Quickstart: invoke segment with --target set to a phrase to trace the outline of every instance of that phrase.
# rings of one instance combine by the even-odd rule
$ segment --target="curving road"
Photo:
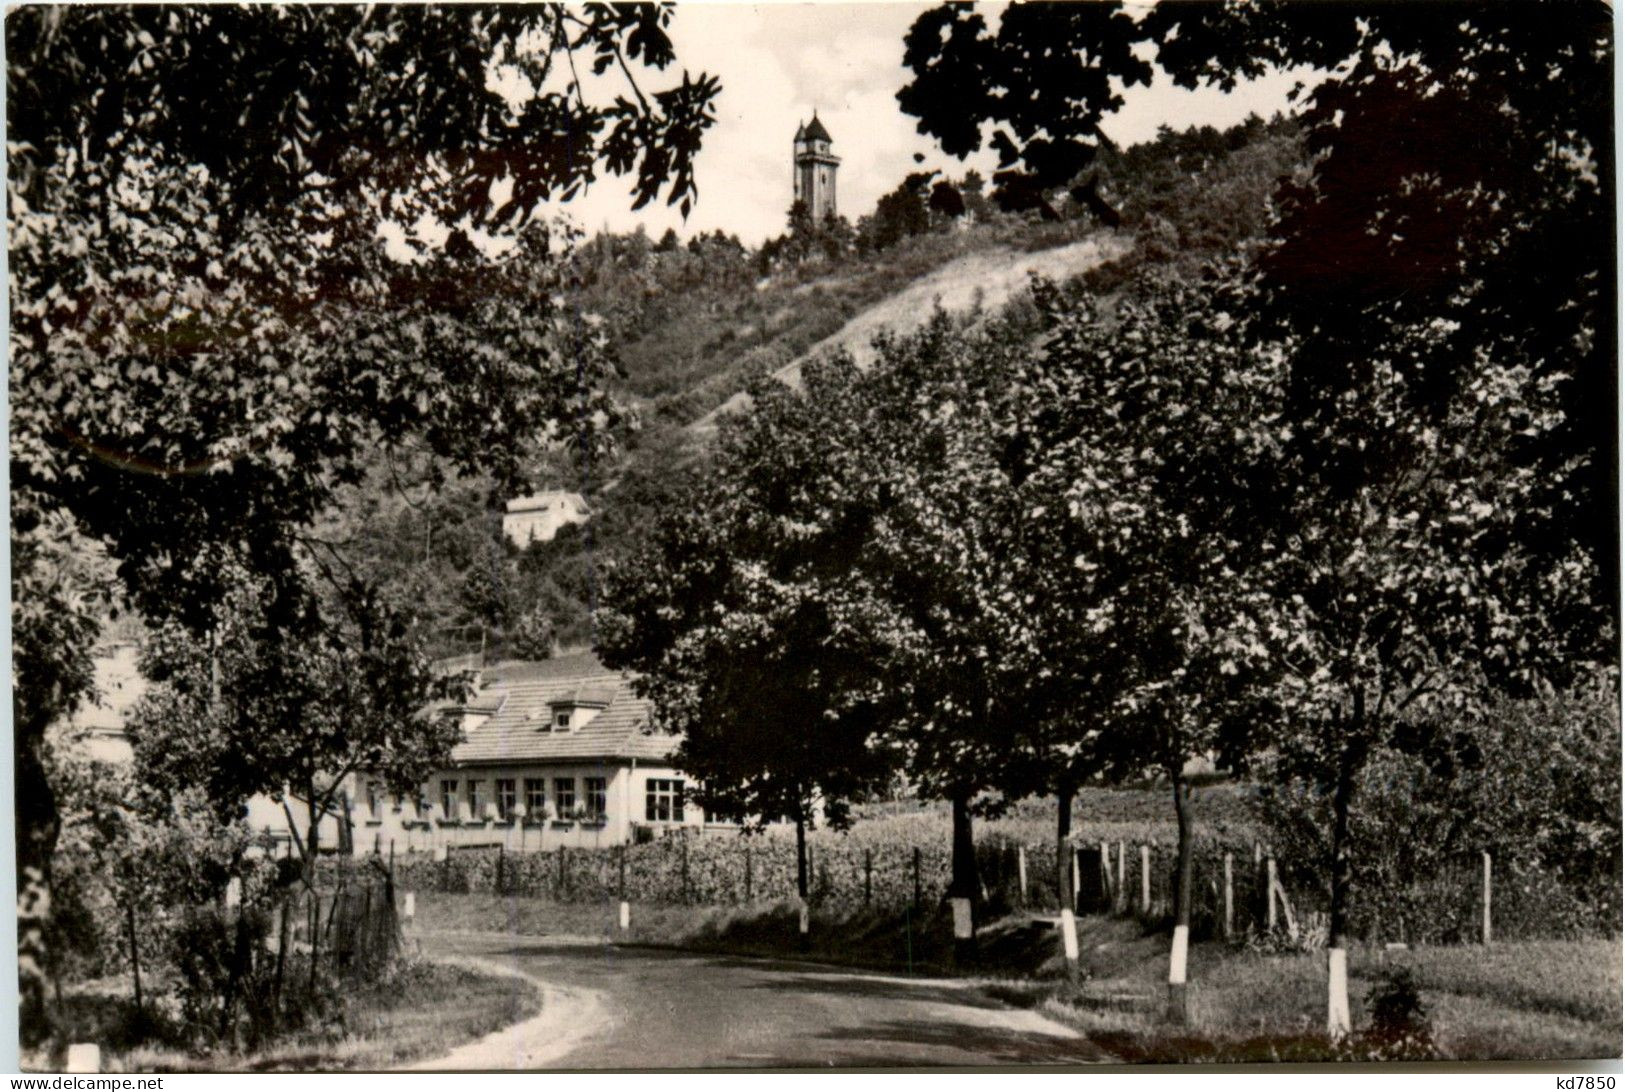
[[[498,966],[532,978],[545,990],[544,1012],[539,1017],[423,1068],[647,1069],[739,1066],[756,1068],[1070,1065],[1111,1060],[1101,1049],[1068,1027],[984,996],[973,984],[956,980],[894,977],[813,964],[617,947],[598,941],[491,934],[430,934],[421,939],[425,953]]]

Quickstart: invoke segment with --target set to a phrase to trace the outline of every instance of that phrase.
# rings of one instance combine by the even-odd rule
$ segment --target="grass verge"
[[[408,961],[384,980],[353,989],[329,1022],[293,1033],[274,1045],[246,1055],[221,1051],[198,1053],[153,1041],[131,1027],[128,1003],[104,997],[65,996],[67,1041],[102,1043],[104,1072],[349,1071],[379,1070],[436,1057],[538,1013],[542,1002],[535,988],[521,979],[426,961]],[[25,1069],[61,1071],[62,1056],[23,1058]]]
[[[974,962],[954,962],[950,916],[932,907],[913,914],[812,914],[810,936],[800,937],[795,909],[787,903],[729,907],[633,905],[630,930],[619,931],[616,904],[577,904],[518,897],[424,894],[418,897],[418,929],[591,937],[722,953],[812,959],[891,972],[970,975],[981,979],[988,994],[1072,1024],[1122,1059],[1140,1062],[1228,1062],[1346,1060],[1321,1034],[1326,996],[1323,952],[1268,953],[1217,942],[1194,945],[1190,957],[1191,1026],[1173,1027],[1164,1018],[1167,934],[1128,918],[1080,917],[1080,981],[1067,981],[1053,928],[1016,914],[979,927]],[[1483,947],[1427,947],[1391,952],[1360,948],[1351,953],[1351,1002],[1356,1030],[1367,1024],[1366,995],[1391,971],[1407,967],[1420,988],[1442,1058],[1461,1060],[1547,1060],[1621,1057],[1621,942],[1617,939],[1509,943]]]

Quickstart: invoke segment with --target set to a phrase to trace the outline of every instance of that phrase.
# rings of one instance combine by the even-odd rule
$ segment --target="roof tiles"
[[[591,653],[580,653],[544,661],[501,664],[486,671],[474,702],[481,706],[500,705],[497,712],[467,732],[464,740],[452,750],[455,763],[535,762],[640,759],[668,761],[679,737],[650,732],[651,702],[634,694],[629,677],[605,669]],[[605,706],[586,724],[570,732],[552,731],[552,705],[585,699],[602,700]]]

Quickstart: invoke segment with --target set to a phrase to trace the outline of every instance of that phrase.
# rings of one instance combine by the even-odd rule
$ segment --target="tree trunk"
[[[1348,1035],[1350,1026],[1347,973],[1348,898],[1352,880],[1352,865],[1349,849],[1349,823],[1356,778],[1363,760],[1364,704],[1363,693],[1356,691],[1354,719],[1349,737],[1340,757],[1332,803],[1333,809],[1331,840],[1332,866],[1328,928],[1328,994],[1327,1031],[1332,1038],[1339,1039]]]
[[[16,874],[17,878],[18,973],[21,1041],[29,1046],[44,1040],[52,1030],[47,1001],[48,940],[47,931],[51,906],[51,860],[60,829],[55,797],[43,764],[44,725],[29,725],[25,714],[18,725],[15,755]]]
[[[960,791],[952,799],[951,877],[947,894],[954,916],[954,961],[962,965],[970,962],[974,954],[974,904],[979,890],[969,803],[969,793]]]
[[[1168,1016],[1170,1021],[1182,1026],[1189,1026],[1189,1015],[1187,980],[1187,963],[1191,914],[1194,861],[1192,803],[1189,798],[1190,788],[1183,778],[1181,770],[1174,768],[1169,770],[1175,806],[1178,837],[1174,924],[1169,967]]]
[[[138,1014],[144,1012],[144,1004],[134,903],[133,899],[126,902],[126,924],[130,948],[132,972],[134,1005]]]
[[[1072,871],[1073,867],[1073,856],[1069,844],[1072,821],[1072,810],[1075,787],[1070,778],[1063,778],[1058,785],[1057,798],[1056,880],[1058,892],[1059,909],[1077,911]]]
[[[808,897],[808,879],[805,813],[804,808],[797,812],[795,820],[797,855],[797,890],[799,898],[804,904]]]

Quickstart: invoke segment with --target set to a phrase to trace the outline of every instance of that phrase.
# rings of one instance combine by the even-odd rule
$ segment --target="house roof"
[[[800,138],[807,141],[820,140],[826,142],[832,142],[832,138],[819,119],[815,111],[814,117],[801,132]]]
[[[552,490],[512,499],[506,503],[506,512],[515,513],[533,511],[548,508],[562,502],[578,511],[587,511],[587,506],[584,498],[580,493],[557,490]]]
[[[479,705],[499,704],[497,712],[468,731],[452,753],[454,763],[480,764],[643,759],[668,762],[679,737],[651,731],[651,702],[634,694],[629,677],[608,670],[590,653],[578,653],[538,662],[509,662],[487,669],[473,702]],[[583,697],[602,699],[603,709],[584,725],[570,732],[552,732],[552,707],[561,704],[598,704]]]

